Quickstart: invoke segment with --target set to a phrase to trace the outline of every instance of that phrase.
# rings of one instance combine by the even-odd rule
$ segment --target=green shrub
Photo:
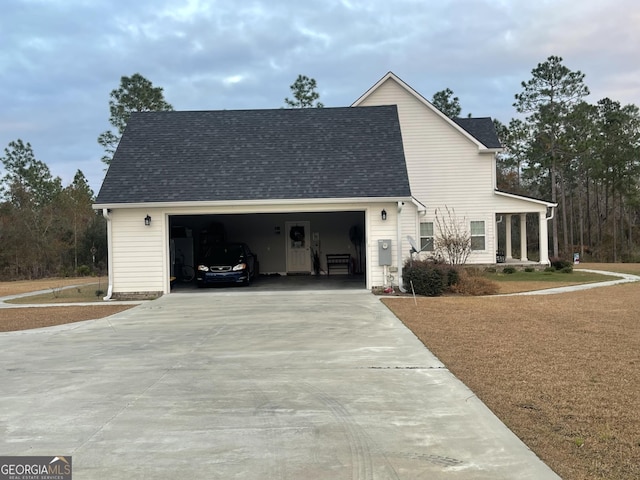
[[[571,265],[567,266],[566,266],[559,270],[562,273],[572,273],[573,271],[573,266]]]
[[[459,282],[460,278],[460,271],[456,268],[453,266],[449,266],[449,268],[447,268],[447,273],[446,277],[447,281],[447,287],[450,287],[457,284]]]
[[[512,266],[508,266],[503,268],[503,273],[508,274],[512,274],[516,272],[516,268]]]
[[[555,268],[557,270],[561,270],[567,267],[572,267],[573,263],[572,261],[560,258],[561,257],[551,257],[550,260],[551,266]]]
[[[554,272],[557,270],[552,266],[547,266],[546,268],[545,266],[544,272]]]
[[[77,267],[76,274],[79,276],[87,276],[91,275],[91,269],[89,266],[85,265],[81,265]]]
[[[403,272],[403,287],[411,292],[413,284],[413,290],[417,295],[434,296],[440,296],[443,292],[447,281],[447,276],[444,269],[439,265],[432,262],[419,260],[406,263]]]
[[[433,266],[435,269],[439,270],[442,276],[445,287],[450,287],[458,282],[460,275],[458,266],[441,263],[434,263]]]
[[[525,267],[524,270],[524,272],[531,273],[531,272],[535,272],[535,268],[531,267]]]

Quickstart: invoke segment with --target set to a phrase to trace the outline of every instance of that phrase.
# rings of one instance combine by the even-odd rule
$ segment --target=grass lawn
[[[548,296],[419,298],[417,307],[411,298],[387,297],[383,301],[451,371],[476,393],[533,451],[565,480],[599,478],[631,480],[640,478],[640,326],[640,282]],[[601,265],[585,264],[580,267],[640,274],[640,264]],[[516,282],[501,282],[501,286]]]
[[[600,282],[617,279],[618,277],[595,273],[579,271],[577,270],[569,274],[560,272],[553,272],[537,271],[531,272],[517,271],[511,274],[498,272],[494,273],[485,273],[485,277],[497,283],[501,294],[522,292],[588,283]]]

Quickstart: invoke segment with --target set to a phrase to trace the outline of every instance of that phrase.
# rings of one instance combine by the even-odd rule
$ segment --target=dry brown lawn
[[[74,285],[84,285],[101,282],[105,286],[107,282],[106,277],[77,277],[71,278],[67,277],[65,278],[51,278],[35,280],[27,280],[0,282],[0,297],[42,290],[51,290]]]
[[[8,308],[4,308],[0,309],[0,332],[15,331],[46,327],[102,318],[132,308],[132,305],[106,305],[76,306],[40,307]]]
[[[0,332],[14,331],[38,328],[101,318],[117,313],[132,307],[131,305],[96,304],[91,306],[64,306],[9,308],[0,308]],[[42,290],[53,290],[72,285],[85,285],[98,282],[96,277],[84,277],[82,278],[58,278],[50,279],[7,282],[0,282],[0,297]],[[101,278],[102,285],[106,285],[106,279]]]
[[[385,298],[384,302],[458,378],[468,386],[544,461],[564,479],[639,479],[640,472],[640,283],[635,283],[550,296],[417,298],[417,307],[412,298]],[[588,265],[580,267],[640,273],[640,265]]]

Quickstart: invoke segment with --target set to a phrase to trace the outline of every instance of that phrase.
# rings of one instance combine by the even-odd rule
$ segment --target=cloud
[[[637,103],[639,97],[637,48],[640,43],[640,7],[635,0],[620,0],[614,5],[596,0],[444,0],[432,3],[421,0],[296,0],[235,2],[231,0],[10,0],[4,3],[0,24],[0,70],[0,148],[18,138],[31,142],[37,157],[48,163],[52,171],[70,183],[77,168],[81,168],[96,191],[104,174],[97,136],[108,128],[108,93],[119,86],[120,77],[138,72],[164,90],[165,98],[177,109],[281,108],[298,73],[316,78],[322,102],[328,106],[348,106],[388,71],[393,71],[427,98],[448,86],[460,98],[464,113],[497,117],[506,123],[515,113],[512,104],[521,82],[530,78],[532,69],[551,55],[561,55],[570,69],[583,71],[592,93],[591,102],[607,96],[625,103]]]

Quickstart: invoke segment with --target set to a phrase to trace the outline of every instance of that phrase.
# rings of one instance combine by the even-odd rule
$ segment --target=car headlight
[[[207,266],[203,265],[198,265],[197,268],[198,271],[207,272],[209,271],[209,268]]]
[[[246,269],[247,265],[245,263],[241,263],[236,265],[231,269],[234,271],[240,271]]]

